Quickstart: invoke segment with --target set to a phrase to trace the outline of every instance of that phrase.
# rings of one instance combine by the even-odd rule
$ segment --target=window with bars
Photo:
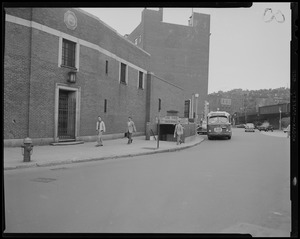
[[[143,89],[144,88],[144,84],[143,79],[144,75],[143,72],[139,71],[138,87],[139,89]]]
[[[107,99],[105,99],[104,102],[104,113],[107,113]]]
[[[123,63],[121,63],[120,76],[120,82],[126,84],[127,82],[126,83],[126,79],[127,71],[126,73],[127,69],[127,65]]]
[[[184,109],[184,116],[185,118],[189,118],[190,112],[190,102],[191,104],[190,100],[186,100],[185,102]]]
[[[108,73],[108,61],[106,59],[105,70],[106,76]]]
[[[62,65],[70,67],[74,67],[75,68],[76,49],[76,43],[65,39],[63,39],[62,50]]]

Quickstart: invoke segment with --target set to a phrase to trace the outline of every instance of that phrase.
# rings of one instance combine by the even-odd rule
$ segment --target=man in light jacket
[[[96,125],[97,137],[97,144],[95,145],[96,147],[101,146],[103,146],[102,135],[106,130],[104,120],[103,122],[100,116],[98,116],[98,120]]]
[[[177,146],[180,142],[181,145],[182,141],[181,136],[183,135],[183,131],[184,129],[179,120],[178,120],[176,125],[175,127],[174,134],[174,138],[178,137],[177,138]]]
[[[127,134],[128,140],[128,144],[131,144],[133,140],[132,139],[132,133],[135,132],[136,132],[136,128],[134,122],[133,122],[131,117],[128,117],[127,127],[128,129]]]

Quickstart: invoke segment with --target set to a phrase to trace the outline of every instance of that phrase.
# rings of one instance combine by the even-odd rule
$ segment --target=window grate
[[[126,64],[122,63],[121,64],[121,71],[120,78],[120,82],[126,84],[126,66],[127,68]]]
[[[64,66],[75,67],[75,63],[76,49],[76,43],[73,42],[65,39],[63,39],[62,52],[62,63]]]
[[[143,89],[144,88],[143,83],[143,72],[139,72],[139,89]]]

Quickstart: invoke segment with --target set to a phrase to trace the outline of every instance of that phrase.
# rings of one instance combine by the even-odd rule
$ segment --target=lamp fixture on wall
[[[76,73],[78,72],[74,71],[70,71],[68,74],[68,82],[73,83],[77,82],[76,81]]]

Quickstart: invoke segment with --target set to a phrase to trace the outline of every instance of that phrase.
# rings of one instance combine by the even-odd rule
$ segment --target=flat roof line
[[[82,9],[78,8],[72,8],[75,9],[97,20],[102,24],[106,26],[108,28],[114,32],[120,37],[124,40],[125,40],[134,46],[138,49],[150,56],[151,56],[151,54],[147,52],[143,49],[139,47],[129,40],[119,33],[113,28],[104,22],[96,16]]]

